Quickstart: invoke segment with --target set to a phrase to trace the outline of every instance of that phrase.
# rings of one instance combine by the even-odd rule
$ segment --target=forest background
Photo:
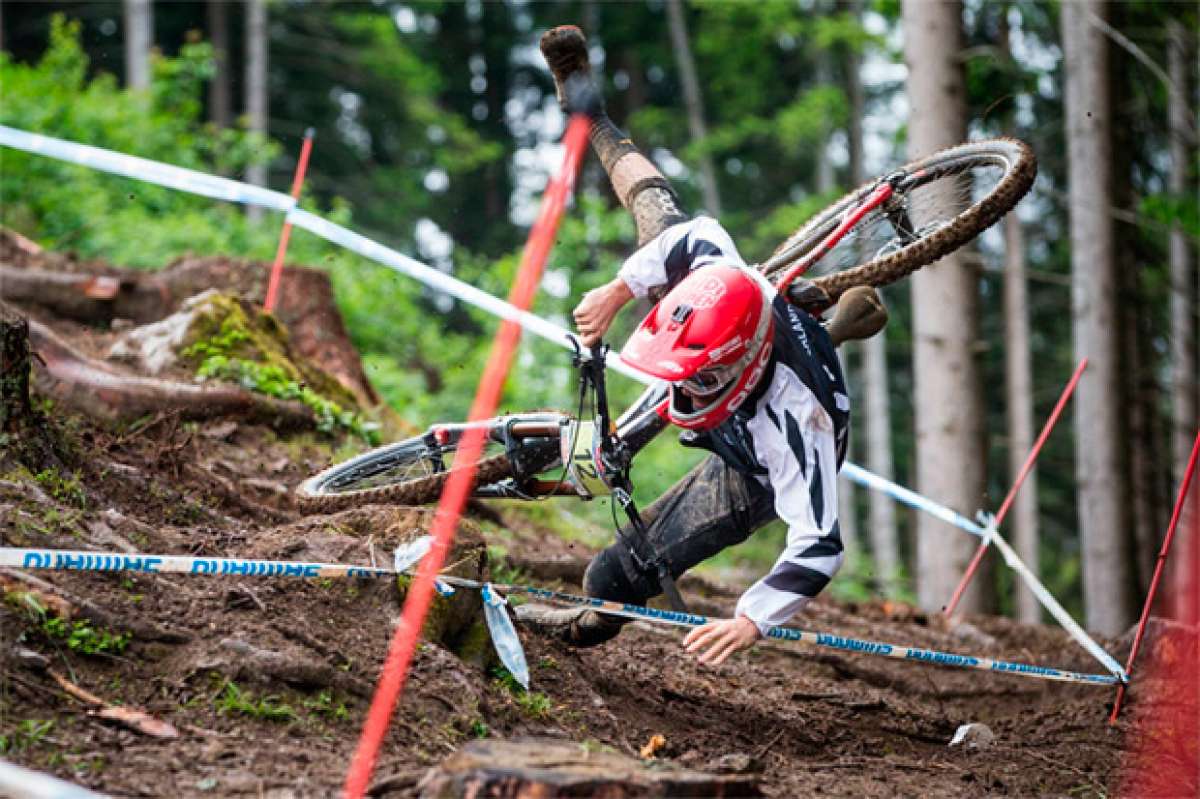
[[[16,2],[0,1],[0,124],[287,189],[305,129],[317,131],[302,205],[493,293],[505,295],[549,172],[558,164],[563,123],[536,39],[549,26],[574,22],[587,30],[611,115],[674,182],[686,207],[719,217],[750,262],[762,259],[809,215],[864,179],[909,160],[911,110],[926,108],[911,80],[922,59],[942,59],[963,81],[957,103],[969,138],[1011,134],[1030,142],[1041,161],[1039,182],[1009,223],[984,235],[961,267],[970,273],[969,395],[930,399],[914,370],[923,319],[913,313],[912,280],[883,291],[893,317],[883,336],[843,352],[854,400],[853,460],[946,502],[965,515],[998,506],[1029,443],[1030,420],[1040,427],[1083,351],[1080,296],[1092,285],[1107,285],[1115,378],[1080,388],[1113,404],[1117,425],[1099,426],[1079,411],[1051,437],[1016,515],[1016,536],[1052,591],[1101,632],[1118,633],[1131,622],[1148,580],[1196,422],[1196,245],[1200,239],[1196,145],[1195,3],[923,2],[504,2]],[[158,268],[186,253],[272,258],[281,219],[0,148],[0,223],[51,247],[128,266]],[[293,237],[288,260],[325,269],[368,373],[387,403],[415,427],[465,416],[497,321],[301,232]],[[940,555],[916,544],[922,521],[843,481],[843,535],[851,541],[852,564],[833,586],[845,595],[889,594],[937,609],[947,598],[931,588],[955,582],[974,543],[942,529],[954,545]],[[633,227],[592,159],[562,227],[534,311],[564,326],[583,292],[609,279],[634,246]],[[920,467],[919,416],[931,403],[978,405],[980,423],[970,439],[963,499],[941,495]],[[526,339],[502,407],[566,407],[576,395],[567,356],[547,343]],[[1067,87],[1089,68],[1110,110],[1099,122],[1104,164],[1071,163]],[[642,503],[650,501],[700,458],[665,436],[639,458],[634,475]],[[1036,620],[1039,612],[1001,568],[985,574],[970,605]],[[1113,242],[1101,263],[1072,258],[1072,218],[1083,218],[1080,201],[1099,211]],[[773,527],[719,561],[761,573],[780,550],[783,531]],[[954,28],[945,47],[906,51],[906,31],[949,9]],[[1103,480],[1076,467],[1101,443],[1121,456]],[[1096,491],[1121,510],[1106,522],[1078,511],[1095,505]],[[1109,174],[1104,190],[1079,198],[1079,174]],[[641,315],[624,313],[612,337],[619,344]],[[1087,34],[1073,57],[1063,37],[1082,24]],[[632,401],[638,387],[613,380],[618,403]],[[610,508],[599,502],[588,517],[604,520]]]

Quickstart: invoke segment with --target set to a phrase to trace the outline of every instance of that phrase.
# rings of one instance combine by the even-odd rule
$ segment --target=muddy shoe
[[[530,603],[518,606],[513,611],[518,622],[540,634],[581,648],[595,646],[610,640],[619,633],[623,624],[616,620],[607,620],[599,614],[586,608],[554,608],[549,606]]]
[[[599,94],[592,83],[586,39],[579,27],[567,25],[550,29],[541,37],[540,48],[554,78],[557,99],[564,111],[594,114],[603,109]]]

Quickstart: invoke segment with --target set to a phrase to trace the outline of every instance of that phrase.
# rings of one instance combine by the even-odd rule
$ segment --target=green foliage
[[[281,701],[274,694],[256,698],[252,692],[239,688],[233,681],[225,681],[220,694],[213,700],[220,715],[238,714],[253,718],[277,723],[294,721],[297,717],[296,711],[289,705]]]
[[[55,724],[54,720],[26,719],[18,723],[14,731],[8,733],[0,734],[0,754],[9,755],[16,755],[36,746],[42,742],[53,728]]]
[[[105,654],[122,654],[132,639],[131,633],[113,633],[102,628],[94,628],[88,620],[71,621],[55,616],[46,616],[41,623],[41,630],[49,638],[64,641],[70,650],[88,655]]]
[[[85,492],[77,474],[64,475],[55,469],[47,469],[33,475],[33,479],[46,491],[57,500],[82,508],[86,507],[87,501]]]
[[[329,690],[322,690],[312,697],[303,700],[302,705],[311,715],[320,716],[330,720],[341,722],[349,719],[349,712],[344,701],[337,700]]]
[[[310,408],[316,416],[318,429],[327,433],[345,429],[372,444],[378,443],[377,426],[355,411],[349,410],[301,382],[302,374],[283,360],[263,362],[259,359],[277,355],[276,349],[268,344],[252,346],[254,337],[248,329],[250,323],[237,305],[233,303],[234,311],[223,318],[215,331],[208,338],[199,338],[181,351],[183,357],[197,363],[196,373],[199,377],[226,380],[253,391],[281,399],[298,401]],[[212,298],[210,305],[217,308],[228,304],[219,295]],[[243,353],[253,354],[255,358],[238,357]]]
[[[481,719],[476,719],[471,725],[469,730],[471,737],[478,739],[486,738],[490,733],[488,725]]]
[[[541,720],[548,719],[553,709],[553,701],[543,693],[527,691],[505,667],[498,665],[492,668],[492,673],[494,677],[493,684],[507,692],[512,698],[523,714],[532,719]]]
[[[228,380],[250,390],[285,400],[296,400],[312,409],[317,419],[317,428],[323,432],[332,433],[338,430],[346,430],[373,444],[378,442],[377,428],[356,412],[347,410],[291,379],[281,367],[214,354],[205,357],[197,371],[199,377]]]

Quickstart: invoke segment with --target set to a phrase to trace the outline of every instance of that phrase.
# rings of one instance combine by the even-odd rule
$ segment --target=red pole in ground
[[[1200,433],[1199,431],[1186,467],[1168,529],[1158,556],[1152,579],[1144,605],[1126,667],[1127,675],[1131,674],[1133,665],[1138,652],[1145,628],[1165,564],[1166,558],[1173,539],[1196,467],[1198,454],[1200,454]],[[1116,724],[1126,688],[1126,684],[1120,684],[1118,688],[1109,724]]]
[[[290,222],[285,220],[270,276],[263,309],[268,312],[274,312],[277,302],[282,269],[292,226]],[[298,202],[312,147],[313,138],[315,133],[314,129],[310,127],[306,131],[291,190],[291,196]]]
[[[1017,493],[1030,472],[1044,444],[1075,389],[1088,362],[1086,356],[1079,364],[1051,413],[1032,449],[1021,468],[1014,482],[994,519],[993,526],[998,529],[1015,499]],[[975,572],[978,568],[990,543],[985,539],[980,544],[944,611],[947,616],[952,615]]]
[[[377,687],[342,791],[345,799],[360,799],[364,795],[396,703],[401,696],[420,632],[432,599],[435,579],[450,548],[460,515],[474,483],[476,465],[484,444],[483,427],[470,428],[461,439],[450,477],[439,502],[431,532],[434,540],[429,552],[422,560],[408,591],[400,623],[396,626]],[[590,120],[584,115],[574,115],[564,136],[564,161],[558,176],[548,185],[539,217],[531,231],[508,302],[525,311],[531,304],[587,142]],[[493,416],[522,330],[518,323],[506,319],[499,330],[468,419],[474,421]]]

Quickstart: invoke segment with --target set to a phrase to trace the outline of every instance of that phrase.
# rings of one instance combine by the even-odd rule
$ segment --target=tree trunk
[[[688,121],[690,137],[694,141],[701,141],[707,136],[703,102],[689,40],[682,0],[667,0],[666,5],[672,47],[681,81]],[[706,213],[718,218],[722,213],[716,173],[711,156],[705,152],[699,156],[703,200]]]
[[[863,408],[867,467],[876,474],[891,481],[895,476],[892,453],[887,357],[887,328],[878,334],[862,342],[859,348],[862,354]],[[869,491],[869,529],[876,574],[884,592],[890,594],[900,587],[897,581],[902,569],[895,501],[880,491]],[[848,182],[853,188],[861,185],[866,179],[863,161],[864,141],[862,122],[865,112],[865,99],[861,77],[861,55],[852,49],[848,54],[846,69],[850,107],[848,136],[849,164]],[[850,8],[855,20],[862,20],[862,0],[853,0]]]
[[[153,38],[153,14],[150,0],[124,0],[125,35],[124,39],[126,78],[126,85],[132,89],[146,89],[150,82],[150,54]]]
[[[268,128],[268,45],[267,12],[265,0],[248,0],[246,8],[246,90],[245,105],[249,131],[266,135]],[[255,164],[248,167],[246,176],[249,183],[265,187],[267,176],[265,165]],[[262,219],[262,209],[255,206],[247,206],[247,216],[254,221]]]
[[[1196,338],[1195,272],[1189,239],[1177,222],[1173,227],[1170,236],[1172,405],[1174,418],[1172,472],[1176,486],[1182,477],[1197,430]],[[1188,83],[1186,31],[1176,19],[1168,23],[1169,41],[1169,74],[1174,88],[1170,93],[1170,144],[1171,166],[1168,179],[1168,188],[1173,198],[1182,199],[1188,196],[1187,183],[1189,160],[1189,116],[1195,114],[1188,106]]]
[[[1024,229],[1015,209],[1004,218],[1005,262],[1003,297],[1006,413],[1010,481],[1015,481],[1034,442],[1034,416],[1032,362]],[[1039,574],[1039,542],[1037,469],[1033,468],[1029,473],[1012,507],[1014,547],[1021,558],[1035,575]],[[1041,622],[1041,605],[1023,581],[1015,581],[1016,619],[1022,623],[1036,624]],[[1000,46],[1003,60],[1014,67],[1009,41],[1008,4],[999,9]],[[1009,122],[1007,134],[1016,136],[1015,123]]]
[[[1008,461],[1010,481],[1014,481],[1034,443],[1033,389],[1024,236],[1021,221],[1013,211],[1006,216],[1004,224],[1005,244],[1005,268],[1003,306],[1005,334],[1006,416],[1008,431]],[[1037,469],[1033,468],[1029,473],[1012,507],[1014,546],[1018,554],[1036,576],[1039,572],[1039,546]],[[1041,605],[1023,581],[1016,581],[1016,617],[1021,623],[1035,624],[1041,621]]]
[[[982,397],[976,353],[978,275],[958,252],[915,274],[912,280],[916,447],[916,483],[918,491],[970,517],[979,506],[984,484],[984,449],[982,445]],[[921,157],[966,139],[965,77],[962,60],[962,3],[904,0],[902,10],[911,112],[909,120],[909,158]],[[922,513],[917,524],[918,598],[922,607],[936,611],[947,603],[973,552],[974,542],[946,523]],[[990,580],[982,573],[972,583],[959,605],[965,613],[984,610]]]
[[[1172,485],[1177,487],[1182,480],[1197,431],[1196,322],[1196,276],[1189,239],[1177,223],[1170,234],[1171,316],[1171,394],[1173,423],[1172,438]],[[1168,23],[1169,46],[1169,74],[1173,87],[1169,99],[1171,168],[1167,187],[1175,198],[1187,197],[1187,182],[1189,145],[1188,68],[1186,29],[1177,20]],[[1200,517],[1200,508],[1193,502],[1186,507],[1181,529],[1183,545],[1175,563],[1188,564],[1189,547],[1200,548],[1200,538],[1193,529],[1192,521]],[[1176,591],[1171,593],[1177,598],[1188,596],[1188,568],[1177,565],[1174,569]],[[1176,613],[1176,618],[1186,619],[1180,608]]]
[[[208,23],[214,58],[214,73],[209,86],[209,118],[219,129],[231,126],[232,114],[231,80],[229,51],[228,12],[228,0],[209,0],[207,5]]]
[[[1075,403],[1076,429],[1077,492],[1082,540],[1084,597],[1087,626],[1102,634],[1117,635],[1131,623],[1133,616],[1126,543],[1128,487],[1121,467],[1125,422],[1117,404],[1120,395],[1114,233],[1108,209],[1113,184],[1107,40],[1090,22],[1091,14],[1104,14],[1099,0],[1073,0],[1062,5],[1063,46],[1065,61],[1065,116],[1069,184],[1073,335],[1076,358],[1089,357],[1089,367],[1081,378]]]

